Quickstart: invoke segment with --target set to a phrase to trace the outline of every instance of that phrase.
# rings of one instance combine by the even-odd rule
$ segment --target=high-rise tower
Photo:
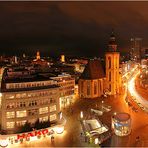
[[[130,56],[131,60],[138,61],[141,59],[142,55],[142,38],[131,38],[131,45]]]
[[[111,34],[108,46],[108,50],[105,55],[106,57],[106,74],[107,86],[111,94],[111,95],[115,95],[115,94],[119,93],[119,60],[120,54],[121,53],[117,52],[117,47],[116,40],[114,34],[114,32],[111,33],[113,34]]]

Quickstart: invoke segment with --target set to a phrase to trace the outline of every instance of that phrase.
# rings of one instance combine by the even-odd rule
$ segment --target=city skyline
[[[113,27],[118,44],[118,48],[121,53],[127,52],[130,48],[130,37],[140,37],[144,39],[142,44],[147,47],[147,30],[146,30],[148,21],[147,17],[147,2],[1,2],[0,11],[0,17],[1,21],[0,26],[1,33],[0,34],[0,44],[1,42],[0,52],[1,54],[12,55],[21,55],[24,53],[32,55],[39,49],[43,55],[54,55],[56,56],[61,54],[78,56],[103,56],[108,47],[108,39]]]
[[[148,19],[147,2],[82,2],[77,1],[73,2],[53,2],[49,1],[43,2],[34,2],[1,2],[0,5],[0,117],[0,147],[14,148],[27,147],[141,147],[148,146],[148,138],[147,134],[148,128],[148,94],[148,44],[147,29]]]

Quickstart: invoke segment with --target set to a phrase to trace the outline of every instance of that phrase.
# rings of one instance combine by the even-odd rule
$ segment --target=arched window
[[[82,84],[85,82],[81,81],[81,93],[83,93],[83,89],[84,85]]]
[[[94,93],[96,96],[97,92],[97,82],[95,80],[94,85]]]
[[[110,70],[111,66],[111,57],[108,57],[108,67]]]
[[[87,84],[87,95],[90,95],[90,81],[88,81]]]
[[[111,81],[111,70],[109,73],[109,81]]]

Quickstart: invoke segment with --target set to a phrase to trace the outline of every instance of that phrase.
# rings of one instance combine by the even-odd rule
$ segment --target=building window
[[[16,94],[16,98],[21,98],[21,94]]]
[[[56,120],[57,116],[56,118],[56,114],[52,114],[54,115],[50,115],[50,121],[52,121]]]
[[[10,99],[14,99],[14,95],[13,95],[8,98]]]
[[[111,57],[108,57],[108,67],[110,70],[111,66]]]
[[[37,101],[36,100],[32,100],[34,101],[29,102],[29,106],[36,106],[37,105]]]
[[[26,111],[27,110],[22,110],[24,111],[17,111],[16,114],[17,117],[26,117],[27,116]]]
[[[38,113],[38,109],[30,109],[32,110],[28,110],[28,116],[31,116],[39,114]]]
[[[102,92],[102,83],[101,82],[103,81],[100,81],[100,92]]]
[[[25,107],[26,106],[25,102],[17,102],[17,107]]]
[[[87,85],[87,95],[90,95],[90,82],[88,80]]]
[[[25,125],[26,121],[27,120],[22,120],[24,121],[18,121],[16,122],[17,126],[20,126]]]
[[[44,122],[48,121],[48,116],[43,117],[39,118],[39,122]]]
[[[15,112],[7,112],[6,114],[6,118],[14,118],[15,116]]]
[[[111,72],[109,72],[109,81],[111,81]]]
[[[116,68],[118,68],[118,57],[116,57]]]
[[[8,103],[6,106],[7,109],[15,108],[15,103]]]
[[[15,124],[15,122],[8,122],[6,123],[7,129],[14,128]]]
[[[48,107],[43,107],[45,108],[40,108],[39,110],[39,114],[43,114],[48,113]]]
[[[95,80],[94,85],[94,93],[96,96],[97,92],[97,82]]]
[[[111,93],[111,84],[109,84],[109,90]]]
[[[56,111],[56,105],[52,105],[54,106],[50,106],[50,112]]]
[[[84,82],[82,80],[81,85],[81,93],[83,93]]]

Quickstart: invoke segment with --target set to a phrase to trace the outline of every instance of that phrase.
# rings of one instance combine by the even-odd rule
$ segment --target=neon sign
[[[54,134],[54,130],[52,129],[53,130],[45,129],[41,129],[43,130],[35,131],[34,131],[27,133],[18,134],[16,140],[24,139],[28,139],[29,138],[43,135],[47,134],[50,135]]]

